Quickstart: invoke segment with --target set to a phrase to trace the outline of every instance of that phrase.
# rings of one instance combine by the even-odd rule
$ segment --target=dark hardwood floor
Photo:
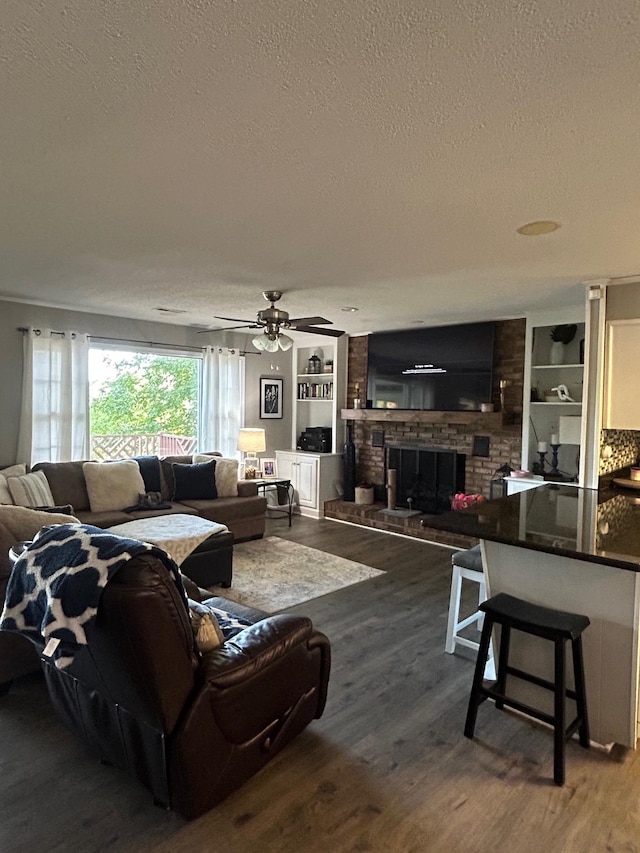
[[[99,765],[53,717],[43,683],[39,677],[23,678],[0,703],[1,784],[0,803],[0,852],[29,851],[159,851],[175,853],[205,851],[292,853],[302,851],[384,851],[395,853],[575,851],[637,851],[640,845],[640,762],[634,750],[583,750],[573,741],[567,748],[567,782],[562,789],[552,784],[552,738],[550,730],[485,703],[480,710],[475,740],[469,741],[461,735],[472,672],[472,654],[447,655],[443,651],[450,578],[450,549],[335,522],[295,518],[290,530],[285,519],[269,520],[267,532],[383,569],[387,573],[292,608],[309,615],[332,640],[333,666],[327,711],[250,782],[209,813],[191,824],[153,806],[149,792],[121,771]]]

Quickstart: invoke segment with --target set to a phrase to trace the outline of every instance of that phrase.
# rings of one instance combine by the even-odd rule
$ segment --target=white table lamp
[[[582,418],[578,416],[560,416],[559,421],[559,443],[562,445],[580,445]]]
[[[580,458],[580,446],[582,423],[582,418],[579,416],[560,416],[559,421],[559,441],[561,445],[578,445],[575,461],[576,472],[579,472]]]
[[[265,451],[266,447],[265,430],[261,428],[241,428],[238,435],[237,449],[244,453],[244,465],[245,479],[256,479],[259,469],[259,460],[256,454]]]

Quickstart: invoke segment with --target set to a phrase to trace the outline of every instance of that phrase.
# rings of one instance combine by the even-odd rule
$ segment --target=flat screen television
[[[479,411],[482,403],[491,401],[494,336],[495,323],[490,322],[434,327],[371,334],[368,338],[367,406],[373,408],[444,411]]]

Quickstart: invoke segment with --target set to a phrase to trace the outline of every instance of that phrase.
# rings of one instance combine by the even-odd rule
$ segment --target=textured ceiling
[[[281,306],[295,316],[321,313],[349,332],[405,327],[417,319],[431,324],[520,315],[526,310],[582,302],[583,281],[640,273],[640,6],[637,0],[345,0],[153,0],[46,0],[5,0],[0,23],[0,95],[3,119],[0,135],[0,297],[136,318],[215,326],[214,313],[250,319],[264,306],[263,288],[284,290]],[[518,235],[515,227],[536,219],[554,219],[563,227],[537,239]],[[158,306],[186,311],[172,318],[158,315]],[[347,304],[360,308],[354,315],[339,311]]]

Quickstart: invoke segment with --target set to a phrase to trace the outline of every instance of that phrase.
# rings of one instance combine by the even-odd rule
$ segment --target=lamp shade
[[[276,352],[278,349],[278,337],[275,335],[270,336],[267,332],[263,332],[252,339],[252,343],[260,352]]]
[[[237,449],[246,453],[253,453],[264,452],[266,448],[265,430],[261,428],[243,428],[239,430],[238,436]]]
[[[281,332],[278,337],[278,344],[281,350],[288,351],[293,345],[293,339]]]

